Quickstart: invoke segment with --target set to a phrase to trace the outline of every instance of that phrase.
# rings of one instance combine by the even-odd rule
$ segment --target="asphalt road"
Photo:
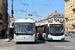
[[[41,40],[37,40],[36,43],[20,43],[16,44],[13,42],[8,42],[0,43],[0,50],[75,50],[75,38],[72,38],[68,36],[64,37],[66,38],[65,41],[46,41],[46,42]]]

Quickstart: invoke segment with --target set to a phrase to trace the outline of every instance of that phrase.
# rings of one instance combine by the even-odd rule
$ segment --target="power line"
[[[50,0],[48,0],[45,4],[43,4],[43,6],[40,7],[38,10],[40,10],[41,8],[43,9],[42,7],[44,7],[44,5],[45,5],[45,7],[48,6],[52,1],[55,1],[53,0],[49,3],[49,4],[47,4]],[[37,16],[37,17],[41,17],[40,15],[36,14],[36,12],[33,12],[33,15]],[[35,13],[35,14],[34,14]]]
[[[41,8],[48,2],[51,0],[49,0],[44,4],[40,7],[40,8],[35,11],[37,11]]]
[[[27,12],[28,11],[26,11],[29,5],[30,4],[24,3],[22,3],[20,4],[24,5],[23,9],[19,11],[23,12]],[[25,5],[26,6],[27,6],[25,10],[25,11],[24,10]]]
[[[27,10],[28,6],[28,4],[26,8],[25,10]]]
[[[38,12],[32,12],[32,14],[38,17],[42,17],[40,15],[36,14]],[[40,8],[36,10],[36,11],[43,7],[43,6],[50,1],[50,0],[47,1],[47,2],[43,4],[44,5],[40,7]]]
[[[20,3],[23,5],[28,5],[30,4],[24,3]]]
[[[55,0],[52,0],[51,2],[47,4],[42,8],[38,11],[38,12],[44,9],[45,8]]]
[[[34,13],[33,1],[33,0],[32,1],[32,9]]]

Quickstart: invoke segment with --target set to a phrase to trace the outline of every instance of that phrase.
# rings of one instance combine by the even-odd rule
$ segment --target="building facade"
[[[75,30],[74,30],[70,28],[75,28],[75,0],[64,0],[65,2],[65,31],[67,32],[71,31],[75,31]]]
[[[3,28],[6,29],[8,24],[7,22],[8,20],[8,14],[7,9],[8,11],[8,5],[7,0],[0,0],[0,32]]]
[[[64,23],[64,15],[59,13],[58,14],[56,10],[55,12],[51,14],[46,18],[39,19],[41,20],[35,23],[37,27],[38,26],[41,25],[43,23],[56,23],[57,22],[65,24]]]

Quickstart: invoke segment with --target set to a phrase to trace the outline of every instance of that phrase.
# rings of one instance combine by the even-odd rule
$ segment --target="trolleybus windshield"
[[[35,30],[35,23],[15,23],[15,33],[18,34],[34,34]]]
[[[50,24],[50,28],[49,31],[51,35],[63,35],[64,33],[64,28],[63,24]]]

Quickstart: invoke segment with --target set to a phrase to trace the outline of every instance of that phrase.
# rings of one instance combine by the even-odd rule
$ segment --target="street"
[[[75,38],[72,38],[69,36],[64,37],[66,38],[65,41],[46,41],[46,42],[42,40],[37,40],[35,44],[33,43],[26,43],[28,42],[24,43],[19,43],[15,44],[14,42],[6,42],[0,43],[0,50],[74,50],[75,48],[75,43],[74,45],[75,41]],[[0,38],[0,40],[1,40],[1,39]]]

